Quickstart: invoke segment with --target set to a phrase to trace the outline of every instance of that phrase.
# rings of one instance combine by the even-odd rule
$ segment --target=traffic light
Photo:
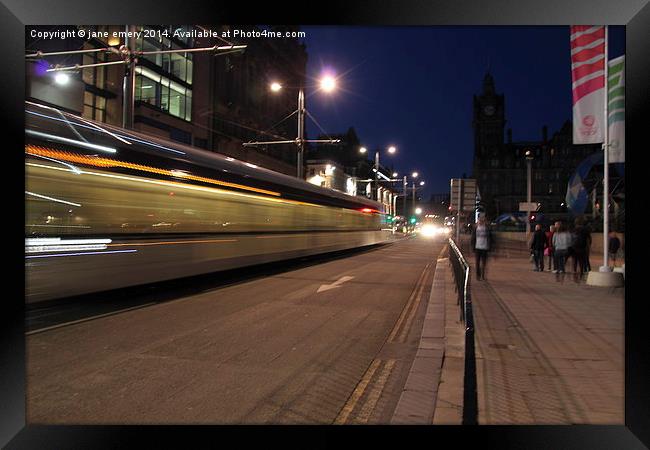
[[[416,219],[415,217],[411,217],[409,221],[411,224],[415,224],[416,223]]]

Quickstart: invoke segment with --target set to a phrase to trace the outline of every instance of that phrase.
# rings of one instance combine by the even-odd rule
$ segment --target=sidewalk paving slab
[[[624,424],[624,288],[603,288],[585,285],[584,280],[571,274],[558,274],[534,272],[528,258],[523,252],[509,251],[507,257],[491,255],[488,260],[487,281],[477,281],[472,272],[471,283],[476,335],[479,424]],[[590,262],[595,268],[601,261],[593,254]],[[473,266],[473,253],[464,255]]]

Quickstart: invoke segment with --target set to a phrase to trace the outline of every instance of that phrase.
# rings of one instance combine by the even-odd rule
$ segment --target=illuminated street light
[[[360,153],[365,154],[367,151],[368,150],[364,147],[361,147],[359,150]]]
[[[290,116],[297,113],[297,128],[298,136],[292,140],[260,141],[243,143],[242,146],[252,146],[276,144],[296,144],[298,148],[297,155],[297,177],[304,180],[303,165],[303,159],[305,143],[321,143],[334,144],[340,142],[340,139],[319,139],[313,140],[305,139],[304,133],[305,115],[309,115],[314,120],[307,111],[305,105],[305,90],[303,85],[298,88],[298,108]],[[336,80],[331,76],[326,75],[321,80],[320,85],[321,89],[327,92],[333,91],[336,86]],[[282,85],[278,82],[273,82],[270,86],[271,91],[278,93],[282,89]]]
[[[69,82],[70,78],[68,74],[61,72],[57,73],[55,77],[55,81],[56,83],[61,85],[65,85]]]
[[[329,75],[327,75],[322,78],[320,83],[321,89],[325,91],[326,92],[330,92],[334,90],[336,86],[336,82],[335,78]]]
[[[396,173],[395,171],[392,175],[393,178],[396,178],[398,175],[397,171]]]
[[[416,215],[420,215],[422,213],[422,209],[418,207],[418,208],[415,209],[415,213]]]
[[[419,172],[413,172],[412,175],[413,178],[417,178],[419,174],[417,173]]]
[[[426,182],[422,181],[419,183],[421,187],[422,186],[426,184],[424,183]]]
[[[380,153],[381,152],[377,151],[375,153],[375,166],[373,170],[375,173],[375,178],[376,193],[376,198],[379,202],[379,173],[380,165],[379,161]],[[396,152],[396,148],[394,146],[390,146],[387,150],[389,154],[393,154]]]

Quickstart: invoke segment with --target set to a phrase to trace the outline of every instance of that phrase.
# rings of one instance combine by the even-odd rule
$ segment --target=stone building
[[[526,152],[530,151],[533,158],[532,165],[532,201],[539,203],[539,211],[552,217],[563,218],[568,217],[565,199],[568,181],[581,161],[593,153],[601,150],[601,144],[581,145],[572,145],[572,126],[570,121],[565,122],[560,129],[549,136],[547,125],[540,128],[540,140],[512,142],[512,129],[506,129],[505,97],[497,93],[493,77],[488,73],[484,76],[482,93],[473,97],[473,119],[474,143],[473,176],[477,181],[481,195],[488,217],[493,218],[506,213],[518,212],[520,202],[525,202],[527,195],[527,171]],[[591,213],[591,206],[587,212]]]

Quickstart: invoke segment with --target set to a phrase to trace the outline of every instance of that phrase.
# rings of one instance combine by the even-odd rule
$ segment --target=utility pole
[[[412,204],[413,214],[415,214],[415,210],[416,192],[415,181],[413,181],[412,185],[412,189],[413,195]]]
[[[527,204],[528,202],[527,214],[525,223],[526,229],[526,235],[525,233],[526,243],[529,239],[530,231],[531,224],[529,223],[530,217],[531,212],[530,207],[532,192],[532,181],[531,183],[532,163],[533,157],[530,150],[526,150],[527,174]]]
[[[404,195],[403,204],[403,213],[405,221],[406,223],[407,211],[407,178],[405,175],[403,178],[403,191]]]
[[[297,112],[298,124],[298,137],[296,142],[298,147],[297,156],[297,177],[300,179],[304,179],[303,171],[304,141],[304,118],[305,114],[304,91],[302,87],[300,87],[298,95],[298,108]]]
[[[379,195],[380,195],[379,190],[379,151],[376,151],[375,156],[375,189],[376,195],[375,199],[380,202]]]
[[[123,82],[123,115],[122,126],[126,129],[133,129],[134,121],[135,84],[135,66],[138,60],[131,53],[131,49],[135,48],[135,34],[135,26],[131,25],[126,26],[125,44],[120,49],[120,53],[123,58],[125,66],[125,72]]]
[[[298,109],[291,114],[297,113],[298,123],[298,136],[293,140],[259,141],[243,143],[242,146],[257,146],[283,144],[295,144],[297,147],[297,178],[304,179],[303,167],[304,151],[304,143],[323,143],[332,144],[339,143],[341,139],[313,140],[306,140],[304,137],[304,127],[305,117],[308,113],[305,107],[305,96],[303,86],[300,86],[298,94]]]

